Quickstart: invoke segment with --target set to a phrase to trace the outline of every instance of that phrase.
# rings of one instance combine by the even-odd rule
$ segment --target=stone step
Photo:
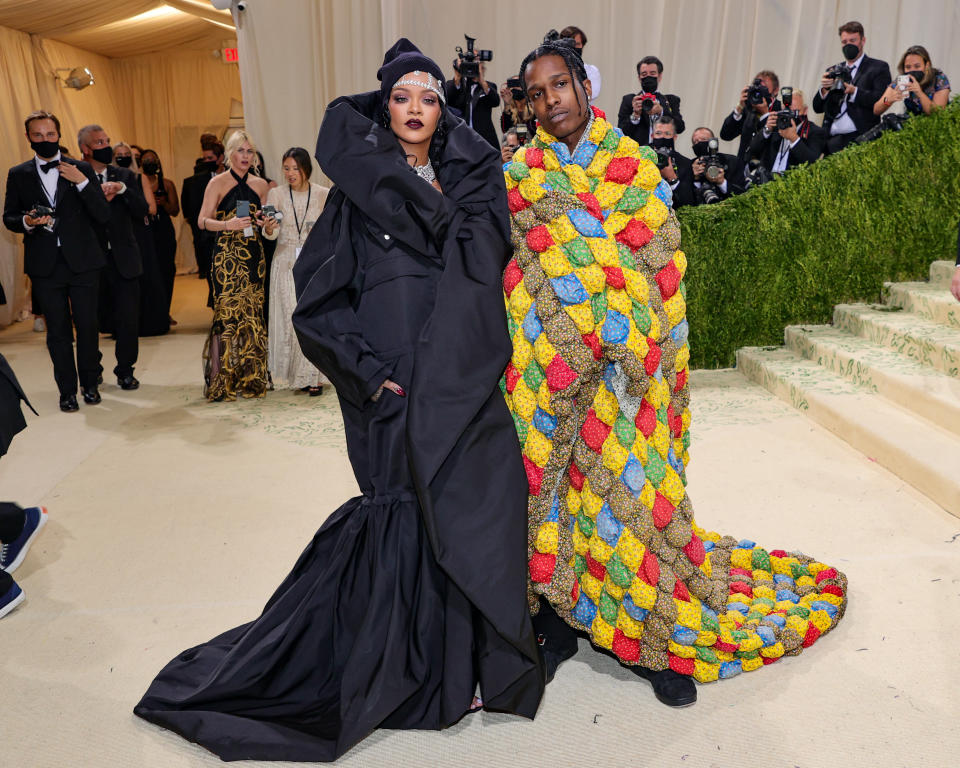
[[[737,367],[745,376],[800,410],[868,457],[874,460],[954,515],[960,517],[960,438],[906,411],[875,392],[846,380],[814,362],[803,358],[786,348],[755,347],[737,350]]]
[[[842,304],[835,307],[833,322],[835,327],[900,353],[916,361],[953,377],[960,377],[960,329],[954,329],[908,312],[882,305]]]
[[[786,346],[796,354],[819,365],[848,380],[880,395],[960,436],[960,379],[954,378],[892,350],[828,325],[818,326],[788,326],[785,331]]]
[[[925,282],[884,283],[884,300],[887,305],[901,308],[943,325],[953,328],[960,328],[960,304],[945,287]]]
[[[929,283],[945,289],[948,289],[956,269],[955,261],[939,260],[931,263],[929,275]]]

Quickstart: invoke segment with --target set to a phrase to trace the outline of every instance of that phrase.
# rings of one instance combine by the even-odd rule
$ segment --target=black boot
[[[664,704],[673,707],[684,707],[694,704],[697,699],[696,686],[692,678],[686,675],[681,675],[669,668],[662,671],[654,671],[638,665],[624,665],[636,675],[647,680],[651,683],[656,698]]]
[[[577,641],[577,631],[568,625],[555,611],[547,600],[541,596],[539,600],[540,606],[538,614],[532,618],[533,628],[543,655],[546,671],[546,683],[552,680],[559,665],[576,654],[578,648]]]

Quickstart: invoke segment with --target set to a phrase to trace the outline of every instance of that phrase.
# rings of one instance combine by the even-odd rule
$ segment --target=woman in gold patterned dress
[[[199,228],[218,233],[211,266],[214,306],[214,315],[210,335],[204,349],[204,396],[211,401],[235,400],[238,394],[243,397],[263,397],[268,387],[267,356],[267,338],[263,314],[264,302],[264,281],[266,270],[260,226],[271,232],[276,223],[272,218],[263,221],[261,210],[268,191],[267,181],[248,173],[256,161],[256,147],[245,131],[237,131],[228,141],[226,151],[228,171],[213,178],[207,186],[198,222]],[[238,207],[248,209],[247,215],[238,216]]]

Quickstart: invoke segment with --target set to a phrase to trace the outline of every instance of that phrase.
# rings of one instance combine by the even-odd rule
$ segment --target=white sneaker
[[[43,317],[38,316],[34,318],[33,331],[38,333],[42,333],[46,331],[46,327],[45,322]]]

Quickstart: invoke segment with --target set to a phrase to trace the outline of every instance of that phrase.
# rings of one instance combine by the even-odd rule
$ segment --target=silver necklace
[[[432,183],[437,178],[432,164],[429,159],[425,165],[415,165],[413,168],[416,174],[429,183]]]

